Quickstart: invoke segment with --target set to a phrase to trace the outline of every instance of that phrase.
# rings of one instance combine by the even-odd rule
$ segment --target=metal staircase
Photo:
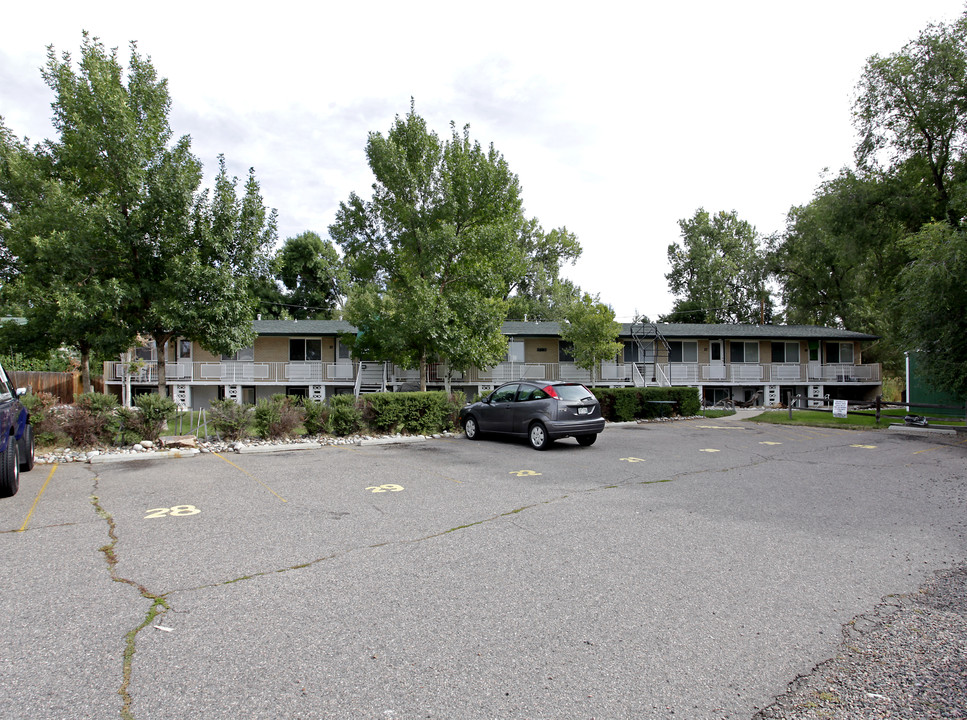
[[[358,364],[354,392],[357,397],[361,394],[380,392],[385,392],[387,388],[387,363],[383,362],[362,361]]]
[[[661,332],[657,323],[648,322],[643,316],[637,316],[631,326],[631,334],[633,339],[640,351],[640,356],[645,359],[634,363],[637,371],[634,375],[635,384],[638,385],[639,380],[644,385],[655,383],[661,386],[670,386],[670,381],[657,361],[659,346],[663,348],[667,357],[670,350],[669,344]]]

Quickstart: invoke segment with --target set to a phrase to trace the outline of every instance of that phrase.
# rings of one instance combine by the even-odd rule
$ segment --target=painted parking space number
[[[392,492],[399,492],[405,490],[402,486],[395,484],[385,484],[380,486],[372,486],[365,488],[373,493]]]
[[[151,519],[171,516],[174,517],[179,517],[197,514],[201,512],[196,506],[190,505],[181,505],[168,508],[158,508],[147,510],[144,519]]]
[[[529,470],[521,470],[517,471],[510,471],[509,474],[519,476],[517,477],[538,476],[542,474],[535,471]]]

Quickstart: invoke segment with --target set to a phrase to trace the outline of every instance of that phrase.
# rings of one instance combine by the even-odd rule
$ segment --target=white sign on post
[[[848,401],[836,399],[837,400],[833,400],[833,417],[842,418],[846,418],[848,409]]]

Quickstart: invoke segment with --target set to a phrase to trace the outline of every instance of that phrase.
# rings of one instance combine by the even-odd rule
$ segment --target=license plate
[[[589,414],[590,412],[590,408],[584,407],[581,407],[577,408],[577,413],[580,414]]]

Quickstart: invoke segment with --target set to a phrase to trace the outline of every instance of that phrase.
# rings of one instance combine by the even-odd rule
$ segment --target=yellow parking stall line
[[[212,454],[234,467],[257,482],[275,496],[282,502],[286,502],[288,501],[273,490],[273,489],[263,482],[257,477],[240,467],[217,452],[213,452]]]
[[[33,514],[53,475],[59,464],[60,463],[54,463],[45,481],[33,503],[27,515],[23,524],[17,532],[21,532],[25,531]]]

